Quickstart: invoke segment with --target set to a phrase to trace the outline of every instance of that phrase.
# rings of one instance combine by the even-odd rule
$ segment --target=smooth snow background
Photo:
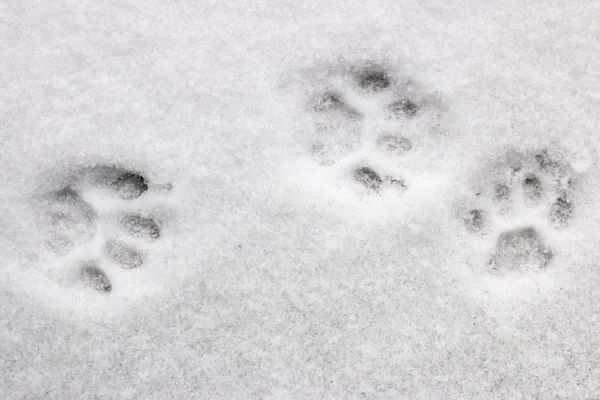
[[[213,399],[364,398],[449,399],[484,398],[592,399],[600,397],[600,304],[597,226],[599,221],[597,152],[600,96],[600,4],[586,1],[443,2],[439,1],[336,2],[134,2],[113,0],[104,2],[5,2],[0,5],[0,181],[1,246],[2,250],[0,392],[1,398],[208,398]],[[410,170],[417,187],[405,200],[369,199],[337,190],[335,172],[323,172],[308,161],[294,131],[302,93],[289,92],[302,71],[342,59],[386,60],[417,79],[427,90],[438,92],[449,107],[438,143],[428,140]],[[28,200],[75,165],[110,160],[142,170],[154,181],[174,183],[175,190],[159,206],[172,212],[171,226],[146,269],[114,282],[116,295],[109,299],[62,291],[43,276],[57,267],[36,236]],[[577,215],[572,228],[564,232],[545,231],[558,256],[553,269],[533,282],[491,281],[467,267],[484,255],[453,217],[452,208],[465,189],[467,178],[506,144],[527,147],[551,143],[586,171],[577,200]]]

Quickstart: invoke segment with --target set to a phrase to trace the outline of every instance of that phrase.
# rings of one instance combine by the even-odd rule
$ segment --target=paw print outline
[[[347,176],[369,194],[378,193],[388,188],[407,190],[409,185],[397,168],[403,155],[413,150],[416,142],[425,134],[429,134],[438,121],[443,110],[438,99],[422,90],[411,80],[380,64],[371,62],[328,70],[319,88],[312,91],[308,96],[306,110],[314,117],[314,127],[310,147],[310,152],[313,159],[323,166],[333,166],[348,165]],[[346,163],[342,161],[348,157],[355,158],[359,153],[371,152],[364,160]],[[383,163],[368,161],[382,158],[389,162]]]
[[[551,152],[547,149],[522,150],[507,149],[499,159],[490,162],[488,166],[480,171],[473,186],[474,195],[469,207],[462,207],[461,218],[468,232],[480,236],[495,236],[494,248],[487,261],[487,271],[500,274],[542,271],[549,267],[555,258],[555,251],[546,242],[543,232],[550,229],[558,233],[570,226],[575,215],[576,209],[574,198],[576,194],[576,183],[579,176],[560,154]]]
[[[148,251],[143,248],[160,238],[162,233],[162,222],[158,216],[146,209],[156,207],[156,201],[152,200],[144,206],[145,198],[151,194],[161,196],[172,189],[172,184],[158,184],[150,181],[140,173],[113,165],[98,165],[78,169],[68,181],[57,190],[52,190],[44,196],[40,210],[40,225],[45,235],[45,243],[52,252],[66,259],[83,247],[91,248],[91,253],[101,255],[97,257],[90,257],[86,255],[75,262],[74,280],[100,292],[109,293],[114,288],[109,269],[116,267],[126,270],[141,268],[147,260]]]

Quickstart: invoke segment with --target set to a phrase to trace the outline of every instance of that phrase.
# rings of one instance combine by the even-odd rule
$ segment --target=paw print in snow
[[[97,254],[94,258],[83,258],[76,262],[75,280],[101,292],[107,293],[112,291],[114,285],[110,277],[110,269],[117,267],[128,270],[142,267],[147,260],[148,252],[142,249],[148,244],[159,239],[162,233],[161,222],[152,213],[144,212],[144,208],[155,208],[155,200],[143,199],[151,193],[160,196],[171,189],[170,183],[162,185],[149,182],[143,175],[133,171],[109,165],[103,165],[78,170],[61,189],[51,192],[44,196],[39,208],[41,218],[39,224],[48,247],[54,253],[65,258],[86,247],[85,254]]]
[[[370,193],[375,193],[387,188],[408,189],[405,180],[395,168],[382,168],[373,162],[365,161],[350,163],[341,161],[349,157],[356,158],[357,154],[368,152],[371,159],[392,159],[388,165],[398,163],[404,154],[414,150],[414,142],[418,142],[436,126],[442,110],[440,103],[436,98],[423,92],[409,79],[387,68],[374,64],[355,66],[329,69],[321,79],[314,79],[322,83],[308,95],[307,109],[314,122],[314,129],[309,134],[310,152],[313,159],[323,166],[348,165],[349,170],[347,175],[360,187]]]
[[[383,178],[370,167],[358,167],[353,170],[353,176],[354,180],[363,186],[368,190],[374,192],[378,192],[386,187],[392,187],[402,189],[406,189],[403,179],[390,176],[386,176]]]
[[[470,202],[470,206],[461,206],[461,218],[470,234],[496,235],[494,249],[488,260],[488,266],[491,271],[501,273],[538,271],[547,268],[555,257],[554,250],[546,244],[542,233],[546,228],[558,231],[569,227],[575,215],[576,208],[573,198],[575,194],[575,186],[578,175],[558,154],[552,155],[546,150],[524,151],[508,150],[503,157],[479,172],[475,178],[472,187],[474,195]]]
[[[78,271],[79,275],[78,277],[81,282],[83,282],[92,288],[98,291],[105,292],[110,292],[112,289],[112,285],[108,277],[104,271],[94,262],[89,261],[82,264]]]
[[[530,268],[544,269],[554,257],[553,251],[546,245],[537,230],[532,227],[527,227],[506,231],[501,233],[498,237],[495,251],[488,262],[493,271],[505,271],[526,270]]]
[[[91,240],[95,235],[97,227],[97,220],[98,216],[96,210],[83,200],[77,192],[70,188],[64,188],[47,196],[47,207],[43,216],[42,225],[47,228],[47,243],[54,252],[63,255],[69,253],[76,245],[85,243]]]

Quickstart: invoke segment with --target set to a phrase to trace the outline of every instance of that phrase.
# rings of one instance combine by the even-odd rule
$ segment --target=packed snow
[[[596,236],[600,215],[598,154],[600,117],[600,3],[591,1],[349,1],[209,2],[148,0],[54,1],[0,3],[0,247],[4,258],[0,266],[0,399],[600,399],[600,237]]]

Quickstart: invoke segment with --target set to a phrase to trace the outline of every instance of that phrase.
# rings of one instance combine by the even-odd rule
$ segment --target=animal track
[[[138,214],[125,214],[120,219],[120,225],[131,235],[139,238],[154,239],[158,239],[160,236],[160,229],[152,217],[144,217]]]
[[[313,133],[309,133],[310,139],[310,154],[320,164],[326,166],[336,165],[343,159],[362,152],[366,149],[372,149],[373,156],[391,159],[390,163],[398,163],[403,155],[413,150],[415,141],[429,132],[432,127],[436,125],[442,110],[439,101],[418,89],[414,82],[390,69],[373,63],[360,66],[353,66],[327,70],[320,86],[309,94],[306,108],[314,123]],[[397,174],[378,170],[373,166],[359,165],[355,164],[350,166],[349,176],[369,193],[377,193],[387,187],[407,189],[404,177],[390,177]]]
[[[391,84],[391,78],[388,72],[382,68],[377,66],[373,66],[365,69],[360,69],[354,73],[354,77],[358,86],[360,89],[372,92],[378,92],[389,88]]]
[[[171,189],[171,184],[158,184],[150,182],[144,177],[136,172],[114,166],[106,165],[80,169],[77,175],[76,180],[72,185],[81,192],[84,192],[93,189],[104,189],[122,199],[130,201],[140,197],[149,190],[166,192]]]
[[[546,245],[538,232],[532,226],[508,231],[506,231],[500,234],[497,240],[495,250],[490,259],[489,264],[494,271],[511,271],[520,270],[522,271],[537,270],[545,268],[554,256],[552,250]]]
[[[370,167],[358,167],[353,172],[353,178],[369,190],[373,192],[378,192],[385,187],[392,187],[406,189],[406,187],[403,179],[395,178],[388,176],[382,177]]]
[[[90,240],[95,234],[97,222],[97,213],[90,205],[83,200],[79,194],[70,188],[65,188],[48,195],[46,199],[48,206],[44,215],[44,224],[47,228],[47,242],[53,251],[60,254],[65,254],[73,250],[76,245],[84,243]]]
[[[419,110],[419,106],[412,101],[411,99],[407,98],[402,98],[393,102],[388,106],[388,110],[393,116],[397,117],[401,117],[405,116],[408,117],[412,117],[416,115]]]
[[[353,175],[354,179],[362,184],[369,189],[374,191],[378,191],[380,189],[383,182],[379,174],[372,169],[368,167],[361,167],[354,170]]]
[[[132,269],[140,267],[144,262],[144,256],[141,251],[127,244],[115,239],[110,239],[105,244],[103,251],[112,261],[125,269]]]
[[[170,183],[163,185],[152,183],[139,173],[110,165],[103,165],[79,169],[62,188],[43,196],[43,200],[39,205],[42,217],[40,222],[49,250],[61,256],[68,256],[82,246],[101,246],[98,253],[100,258],[85,259],[77,262],[76,275],[77,280],[98,291],[106,293],[111,292],[113,286],[108,270],[114,266],[127,270],[141,268],[146,261],[146,252],[140,249],[141,241],[154,241],[160,238],[161,234],[160,222],[151,215],[130,209],[137,199],[151,192],[159,195],[171,189]],[[125,233],[125,238],[117,238],[110,219],[105,214],[117,214],[117,225]],[[102,213],[100,205],[108,209]]]
[[[96,263],[92,261],[85,262],[78,270],[80,282],[81,281],[94,289],[98,291],[105,292],[110,292],[112,289],[112,285],[107,275]]]
[[[554,257],[554,252],[545,242],[539,224],[546,225],[551,229],[557,230],[569,227],[574,216],[575,208],[573,200],[575,182],[578,174],[558,155],[550,155],[547,150],[525,151],[508,150],[500,160],[490,163],[488,168],[483,170],[473,186],[474,196],[471,207],[463,208],[462,217],[467,230],[473,234],[496,234],[495,246],[489,258],[488,265],[492,271],[501,273],[537,271],[548,267]],[[497,227],[501,221],[507,222],[529,220],[527,224],[499,231]]]

